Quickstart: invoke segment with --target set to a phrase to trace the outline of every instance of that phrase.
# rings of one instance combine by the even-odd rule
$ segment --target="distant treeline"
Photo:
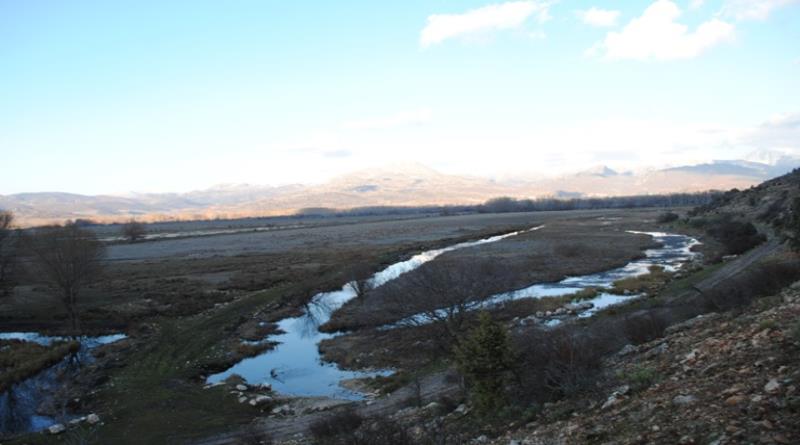
[[[658,207],[676,207],[705,205],[723,193],[712,191],[710,192],[665,194],[661,195],[642,195],[596,198],[584,198],[562,199],[553,198],[535,199],[516,199],[508,197],[501,197],[492,199],[477,207],[477,212],[493,213],[574,210],[611,209]]]
[[[384,206],[362,207],[344,210],[320,207],[300,209],[295,215],[302,218],[321,218],[328,217],[437,214],[448,215],[479,213],[497,213],[576,210],[669,207],[682,207],[706,205],[723,193],[711,191],[694,193],[679,193],[659,195],[643,195],[597,198],[583,198],[561,199],[556,198],[518,199],[507,197],[500,197],[491,199],[482,204],[468,205],[433,206]]]

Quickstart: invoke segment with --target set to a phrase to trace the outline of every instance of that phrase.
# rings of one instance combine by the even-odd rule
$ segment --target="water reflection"
[[[318,348],[320,342],[338,335],[319,332],[318,327],[330,319],[331,314],[357,295],[350,282],[339,290],[317,294],[311,300],[302,316],[280,320],[277,324],[282,333],[269,336],[266,340],[278,343],[275,348],[260,355],[243,360],[227,370],[209,377],[207,382],[216,383],[233,374],[238,374],[251,384],[262,383],[271,384],[275,390],[282,394],[302,396],[325,396],[353,400],[363,399],[363,394],[340,387],[341,380],[391,374],[391,370],[357,371],[343,370],[330,363],[324,363],[321,359]],[[517,231],[473,241],[465,242],[439,249],[430,250],[416,255],[407,260],[393,264],[372,276],[370,286],[378,287],[414,269],[446,252],[496,242],[523,233],[540,229],[542,225],[527,230]]]
[[[111,343],[126,337],[123,333],[96,337],[79,337],[81,347],[77,352],[69,355],[58,363],[15,385],[0,395],[0,435],[40,431],[56,423],[67,421],[74,417],[69,414],[65,406],[51,406],[56,397],[66,390],[69,382],[80,370],[83,365],[90,363],[93,359],[89,351],[98,346]],[[54,342],[68,340],[68,337],[47,336],[31,332],[13,332],[9,333],[0,333],[0,339],[8,340],[13,339],[33,342],[47,346]],[[43,404],[51,404],[48,416],[40,413]]]

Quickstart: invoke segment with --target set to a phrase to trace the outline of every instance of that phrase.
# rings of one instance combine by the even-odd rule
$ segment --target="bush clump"
[[[672,212],[665,212],[658,216],[657,221],[659,223],[665,224],[666,223],[670,223],[678,220],[680,216],[676,213]]]
[[[766,240],[765,235],[760,234],[752,223],[735,220],[731,216],[727,215],[708,222],[706,229],[708,234],[719,241],[724,247],[727,255],[737,255],[743,253],[760,244]]]
[[[488,312],[480,312],[477,327],[471,331],[467,337],[456,346],[455,353],[455,358],[459,369],[466,379],[475,406],[479,412],[488,413],[497,410],[506,403],[505,387],[514,362],[509,335],[505,327],[494,320]]]
[[[410,445],[415,443],[405,429],[395,421],[385,418],[364,418],[350,407],[316,421],[311,425],[310,430],[315,444],[322,445]]]

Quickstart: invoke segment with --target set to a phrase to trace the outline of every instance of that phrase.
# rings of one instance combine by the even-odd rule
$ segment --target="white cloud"
[[[738,21],[747,20],[766,20],[774,10],[787,5],[800,3],[800,0],[725,0],[722,7],[721,14],[726,17],[732,18]]]
[[[740,139],[742,143],[747,144],[754,149],[763,149],[780,150],[794,152],[800,155],[800,113],[796,112],[794,113],[783,113],[772,116],[767,120],[756,127],[745,131]]]
[[[392,115],[362,119],[348,121],[343,123],[342,128],[350,130],[362,130],[385,129],[411,125],[419,125],[429,122],[432,118],[433,112],[429,109],[424,108],[415,110],[399,112]]]
[[[448,39],[473,35],[489,33],[496,31],[513,29],[521,27],[531,16],[536,15],[538,21],[543,22],[549,19],[549,10],[550,2],[536,1],[515,1],[489,5],[471,10],[458,14],[438,14],[430,15],[427,19],[427,23],[420,35],[420,46],[425,47],[440,43]]]
[[[689,4],[690,9],[698,9],[702,7],[704,5],[705,1],[706,0],[691,0],[690,5]]]
[[[615,26],[620,15],[620,11],[612,10],[606,10],[593,7],[587,10],[577,11],[576,14],[582,22],[588,25],[596,27],[610,27]]]
[[[676,4],[668,0],[658,0],[650,5],[641,16],[632,20],[619,32],[609,32],[603,41],[596,44],[588,51],[588,55],[601,55],[610,60],[632,59],[637,60],[668,60],[693,58],[715,46],[733,39],[735,26],[718,19],[711,19],[699,25],[694,31],[690,32],[688,26],[675,21],[681,16],[681,11]]]

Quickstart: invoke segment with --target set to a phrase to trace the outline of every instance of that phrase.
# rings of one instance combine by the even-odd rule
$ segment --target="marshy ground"
[[[97,350],[98,360],[81,376],[75,393],[81,395],[76,411],[102,413],[103,423],[96,433],[106,443],[182,443],[234,429],[267,414],[260,408],[240,403],[223,387],[203,389],[203,378],[267,347],[243,348],[240,340],[264,338],[276,320],[300,313],[305,302],[317,292],[339,288],[348,281],[355,265],[374,271],[419,252],[467,240],[543,225],[542,229],[488,245],[444,254],[441,259],[456,262],[480,259],[502,265],[510,274],[499,286],[509,290],[536,283],[613,268],[639,256],[653,243],[648,236],[629,234],[626,230],[655,230],[660,227],[656,220],[663,209],[484,214],[381,221],[369,218],[279,230],[157,240],[110,246],[104,277],[86,291],[80,301],[82,327],[92,333],[125,332],[129,338]],[[327,358],[347,366],[388,365],[399,368],[423,365],[429,355],[422,346],[429,335],[421,328],[380,333],[367,329],[338,337],[324,348]],[[58,303],[32,275],[24,278],[11,298],[0,301],[0,325],[3,331],[61,332],[67,324],[67,316]],[[352,304],[336,314],[331,326],[355,329],[364,306]],[[521,302],[505,316],[510,318],[543,309],[539,304]],[[52,439],[36,433],[12,443],[39,443]],[[369,350],[370,363],[355,363],[354,359]],[[381,305],[379,297],[369,304]]]

